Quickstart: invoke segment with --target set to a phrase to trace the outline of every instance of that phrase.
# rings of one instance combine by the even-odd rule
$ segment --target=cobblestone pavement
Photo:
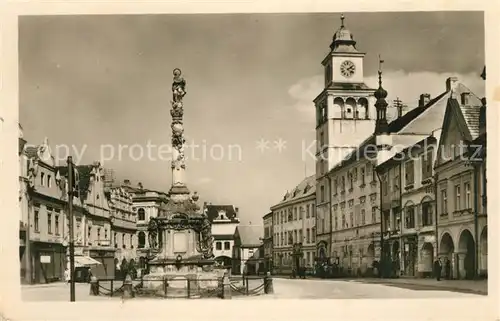
[[[488,293],[488,284],[487,280],[444,280],[438,281],[434,279],[426,278],[427,279],[417,278],[398,278],[396,279],[358,279],[357,282],[374,284],[373,283],[417,290],[440,290],[457,292],[478,294],[487,295]]]
[[[391,298],[455,298],[478,297],[474,294],[460,293],[442,290],[422,289],[415,289],[371,283],[359,282],[359,280],[354,280],[350,281],[346,280],[296,279],[287,279],[275,278],[273,281],[274,291],[274,295],[265,295],[248,297],[246,296],[235,296],[234,299],[295,299],[299,298],[308,299],[336,299]],[[62,283],[57,283],[53,284],[40,286],[22,286],[22,299],[25,301],[69,301],[69,285]],[[89,284],[76,284],[76,301],[91,301],[120,300],[120,297],[92,296],[89,295]],[[144,298],[136,300],[148,300]]]

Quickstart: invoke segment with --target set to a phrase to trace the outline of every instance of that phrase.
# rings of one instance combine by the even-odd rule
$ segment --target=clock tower
[[[365,54],[357,50],[353,35],[345,26],[345,16],[341,15],[341,26],[335,33],[330,47],[330,51],[322,62],[324,69],[324,90],[315,98],[316,116],[317,155],[316,166],[317,180],[321,179],[345,157],[367,138],[374,133],[376,116],[374,95],[375,89],[371,89],[364,83],[363,64]]]

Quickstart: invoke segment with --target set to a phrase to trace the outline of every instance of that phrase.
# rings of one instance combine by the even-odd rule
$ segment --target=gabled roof
[[[431,100],[425,105],[414,108],[402,116],[390,122],[388,126],[389,133],[398,135],[392,135],[393,139],[393,144],[400,147],[396,153],[407,147],[417,143],[427,136],[432,135],[433,131],[442,128],[443,119],[446,111],[448,99],[452,95],[452,90],[448,90]],[[332,168],[331,172],[335,171],[350,163],[354,162],[363,156],[360,151],[367,151],[367,146],[375,144],[375,136],[371,135],[346,157],[340,162]],[[467,87],[459,82],[453,90],[453,95],[460,95],[463,93],[471,93],[471,98],[476,97],[472,100],[478,99]],[[471,115],[471,124],[474,124],[472,112],[468,110],[468,114]],[[477,125],[477,130],[479,133],[479,126]]]
[[[76,170],[78,174],[78,178],[79,196],[82,200],[86,199],[89,191],[91,173],[95,165],[79,165],[75,167],[75,171]],[[66,177],[67,175],[68,169],[65,165],[56,167],[56,171],[59,171],[60,176]]]
[[[263,230],[262,226],[250,225],[241,225],[236,227],[235,235],[239,237],[241,246],[246,247],[259,247],[261,244],[261,239],[263,235]]]
[[[446,137],[448,134],[448,128],[453,118],[455,118],[458,124],[458,126],[464,140],[471,141],[479,138],[479,127],[480,105],[464,105],[459,102],[456,97],[451,97],[448,101],[446,112],[443,123],[443,128],[440,139],[440,149],[444,146]]]
[[[233,205],[206,205],[205,207],[208,218],[211,222],[216,218],[219,216],[219,211],[224,211],[227,218],[231,220],[237,217],[237,214],[235,209]]]
[[[428,103],[426,108],[422,111],[419,116],[415,118],[399,132],[405,134],[427,134],[435,130],[442,128],[444,116],[445,114],[448,101],[452,94],[458,98],[465,93],[469,93],[469,105],[476,105],[481,106],[481,100],[470,91],[471,90],[461,83],[457,83],[454,89],[443,93]]]
[[[287,192],[279,203],[273,206],[273,207],[296,200],[306,197],[310,195],[315,194],[316,190],[316,175],[312,175],[307,177],[303,180],[296,186],[292,190]]]

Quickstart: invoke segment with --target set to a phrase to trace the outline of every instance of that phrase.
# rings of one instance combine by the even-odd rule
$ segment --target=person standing
[[[434,270],[435,276],[437,281],[440,281],[441,275],[442,267],[441,263],[439,259],[436,259],[434,263]]]
[[[71,279],[71,277],[69,268],[66,268],[64,272],[64,275],[66,284],[69,284]]]
[[[451,263],[450,261],[446,256],[445,261],[445,277],[448,281],[449,280],[451,279]]]

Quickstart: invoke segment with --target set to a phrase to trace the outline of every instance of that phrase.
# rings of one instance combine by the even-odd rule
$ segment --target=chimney
[[[422,94],[421,94],[419,98],[419,107],[422,107],[426,105],[430,102],[430,94],[426,93]]]
[[[138,184],[139,189],[143,189],[143,185],[140,181]]]
[[[124,181],[124,185],[129,186],[130,186],[130,180],[129,179],[125,179]]]
[[[458,81],[458,78],[456,77],[449,77],[446,81],[446,90],[447,92],[453,90],[455,87]]]
[[[239,208],[237,207],[235,207],[235,211],[237,215],[239,212]]]
[[[469,102],[470,92],[463,92],[461,95],[461,104],[464,105],[469,105]]]

